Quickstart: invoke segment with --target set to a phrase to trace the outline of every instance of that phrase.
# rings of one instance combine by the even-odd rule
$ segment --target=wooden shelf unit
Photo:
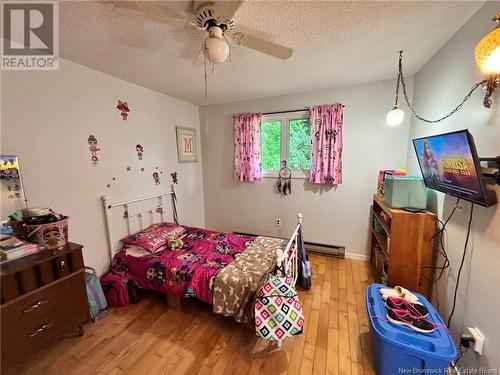
[[[436,232],[437,222],[434,214],[428,211],[417,213],[408,212],[402,209],[394,209],[387,206],[382,195],[374,195],[372,209],[370,259],[375,280],[381,283],[383,275],[387,274],[387,285],[391,287],[398,285],[420,293],[430,299],[432,269],[425,267],[431,267],[433,260],[433,246],[432,239]],[[380,226],[375,226],[375,220],[379,220]]]

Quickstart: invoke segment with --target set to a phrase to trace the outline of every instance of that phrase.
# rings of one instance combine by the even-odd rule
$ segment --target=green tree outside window
[[[308,170],[310,167],[310,150],[311,148],[309,119],[300,118],[298,119],[292,119],[282,124],[285,126],[289,125],[288,134],[289,139],[288,144],[288,155],[284,155],[287,159],[289,168],[293,170]],[[281,166],[281,155],[286,153],[281,151],[282,121],[277,120],[273,121],[265,121],[261,123],[262,145],[262,156],[263,170],[279,170]]]

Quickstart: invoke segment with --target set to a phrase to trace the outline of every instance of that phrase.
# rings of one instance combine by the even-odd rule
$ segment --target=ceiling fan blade
[[[293,54],[293,49],[284,46],[273,42],[240,32],[234,32],[231,36],[236,44],[242,46],[259,51],[268,55],[285,60],[289,58]]]
[[[138,12],[146,16],[149,20],[160,23],[180,27],[178,26],[196,29],[201,29],[194,23],[187,20],[170,16],[167,12],[167,10],[157,5],[146,3],[123,1],[109,1],[113,6],[114,9],[120,12],[130,14]]]
[[[229,18],[227,19],[232,19],[239,8],[243,2],[243,0],[239,1],[220,1],[216,3],[216,5],[218,12],[219,13],[223,16]]]

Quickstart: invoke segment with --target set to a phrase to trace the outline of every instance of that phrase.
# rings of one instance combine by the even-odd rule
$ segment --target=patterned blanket
[[[236,257],[246,249],[255,237],[218,232],[205,229],[185,226],[185,234],[181,238],[183,247],[173,250],[167,249],[153,253],[149,253],[145,256],[135,256],[124,249],[116,253],[113,262],[113,271],[121,275],[125,278],[134,280],[140,287],[159,291],[163,293],[180,297],[185,296],[195,297],[207,303],[212,303],[212,284],[215,277],[224,267],[233,262]]]
[[[267,279],[267,275],[273,270],[276,264],[276,250],[285,248],[287,241],[283,239],[265,237],[259,236],[235,260],[220,271],[214,281],[213,290],[213,312],[226,316],[233,316],[238,322],[246,324],[253,324],[254,320],[254,302],[256,293]]]

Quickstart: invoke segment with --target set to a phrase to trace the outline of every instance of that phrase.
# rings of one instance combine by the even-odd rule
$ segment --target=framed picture
[[[196,132],[194,128],[188,128],[184,127],[176,126],[177,144],[178,156],[178,160],[180,163],[193,162],[197,162],[196,143]]]

